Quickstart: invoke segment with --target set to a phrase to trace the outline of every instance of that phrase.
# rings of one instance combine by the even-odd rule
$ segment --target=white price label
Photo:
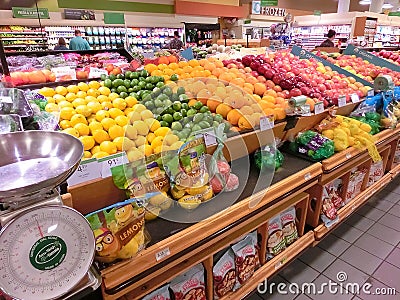
[[[101,166],[101,176],[102,178],[106,178],[112,176],[111,168],[124,164],[128,163],[128,160],[125,152],[120,153],[115,154],[99,159],[99,162]]]
[[[314,110],[315,114],[320,114],[324,112],[324,106],[323,102],[317,102],[316,104],[315,102]]]
[[[217,140],[215,135],[215,131],[212,129],[203,134],[204,139],[206,147],[211,146],[212,146],[217,144]]]
[[[0,102],[5,103],[10,103],[12,104],[13,102],[11,97],[7,96],[0,96]]]
[[[312,174],[308,173],[304,175],[304,179],[307,181],[311,179],[311,175]]]
[[[76,80],[76,74],[75,69],[71,69],[73,68],[66,66],[68,67],[56,67],[51,69],[51,73],[52,72],[55,74],[56,78],[56,82],[70,80]]]
[[[103,75],[108,75],[108,73],[105,69],[101,69],[92,67],[90,67],[89,76],[89,78],[100,78],[102,74]]]
[[[79,184],[88,181],[102,177],[101,176],[100,170],[100,165],[96,159],[92,157],[92,159],[85,160],[81,162],[77,169],[67,181],[68,185],[71,186]]]
[[[350,159],[352,157],[351,153],[347,153],[346,155],[346,159]]]
[[[170,250],[168,247],[156,253],[155,258],[156,256],[156,261],[159,261],[165,258],[166,257],[168,257],[171,253],[170,254]]]
[[[338,101],[338,107],[342,107],[346,105],[347,104],[346,101],[346,96],[339,96]]]
[[[351,95],[351,99],[353,103],[358,103],[360,100],[358,95],[354,93],[354,94]]]
[[[372,89],[368,90],[367,95],[367,96],[372,97],[374,96],[374,91],[375,90]]]
[[[270,129],[273,128],[274,124],[274,116],[270,115],[268,116],[264,116],[260,117],[260,131],[265,131]]]

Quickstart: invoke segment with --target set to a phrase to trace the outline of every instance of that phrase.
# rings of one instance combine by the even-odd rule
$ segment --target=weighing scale
[[[60,132],[26,131],[0,135],[0,222],[1,226],[0,237],[0,289],[12,298],[28,300],[65,299],[78,299],[98,288],[101,282],[101,277],[92,265],[95,251],[95,243],[93,233],[87,220],[77,211],[63,205],[57,187],[68,178],[78,167],[83,153],[83,147],[80,141],[74,137]]]

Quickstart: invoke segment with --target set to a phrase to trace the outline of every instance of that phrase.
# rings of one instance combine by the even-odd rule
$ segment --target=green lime
[[[214,128],[219,126],[221,124],[216,121],[213,121],[213,123],[212,127],[214,127]]]
[[[202,120],[204,121],[200,121],[199,124],[199,126],[203,129],[210,127],[210,124],[206,121]]]
[[[132,98],[133,97],[136,99],[138,99],[138,94],[136,92],[132,92],[129,94]]]
[[[117,77],[117,79],[123,79],[121,80],[125,79],[125,78],[124,74],[118,74]]]
[[[182,119],[182,114],[179,112],[175,112],[173,115],[174,120],[177,121],[178,121]]]
[[[156,119],[159,121],[162,121],[162,116],[160,115],[158,116],[157,117]]]
[[[189,109],[189,105],[186,103],[182,103],[182,109],[188,110]]]
[[[128,93],[129,93],[133,92],[133,88],[128,88]]]
[[[139,77],[139,79],[138,77],[139,81],[143,81],[146,82],[146,78],[144,77]]]
[[[147,108],[150,110],[152,110],[156,107],[155,106],[152,100],[149,101],[143,100],[146,101],[144,104],[146,107]]]
[[[133,92],[138,92],[142,89],[138,86],[140,85],[137,85],[133,87]]]
[[[103,82],[104,81],[107,79],[107,75],[105,74],[101,74],[100,78]]]
[[[185,94],[185,92],[186,92],[184,87],[179,87],[177,90],[177,94],[180,95]]]
[[[121,79],[115,79],[112,83],[113,87],[117,87],[123,85],[124,83],[125,82]]]
[[[163,115],[163,121],[164,121],[170,124],[174,121],[173,116],[170,114],[167,114]]]
[[[121,85],[117,87],[117,91],[118,93],[125,92],[126,93],[127,92],[127,88],[123,85]]]
[[[186,94],[183,94],[179,95],[179,101],[180,101],[184,103],[188,103],[189,101],[189,99],[187,95]]]
[[[175,111],[177,111],[177,112],[181,110],[181,103],[179,101],[175,101],[174,103],[173,101],[173,106],[172,106]]]
[[[111,81],[114,81],[116,78],[116,76],[112,74],[111,74],[108,76]]]
[[[132,79],[131,82],[131,86],[133,87],[138,85],[139,81],[138,79]]]
[[[231,124],[228,122],[224,122],[225,126],[224,131],[225,133],[229,131],[231,127]]]
[[[209,108],[206,106],[204,106],[200,108],[199,112],[201,113],[205,113],[209,111]]]
[[[105,79],[104,82],[104,86],[108,88],[111,88],[112,87],[112,83],[111,79]]]
[[[149,101],[151,102],[152,100],[152,98],[150,94],[144,94],[144,96],[142,96],[142,100],[146,102]]]
[[[177,132],[176,135],[179,139],[181,141],[183,141],[186,137],[181,133],[183,132]]]
[[[124,99],[128,97],[128,93],[126,92],[120,92],[120,97]]]
[[[168,107],[165,109],[167,114],[169,114],[173,115],[175,112],[175,110],[170,106],[166,106],[164,102],[164,107]]]
[[[187,116],[193,116],[198,112],[194,109],[192,108],[187,111]]]
[[[142,95],[141,93],[141,98],[142,100],[146,98],[148,98],[148,100],[152,100],[151,95],[148,91],[143,91]]]
[[[128,78],[129,79],[132,73],[132,71],[126,71],[125,74],[125,78]]]
[[[190,128],[184,128],[183,130],[182,128],[182,132],[181,130],[182,134],[186,137],[184,138],[188,137],[191,132]]]
[[[198,101],[193,105],[195,106],[193,106],[196,110],[200,110],[203,106],[202,102]]]
[[[171,74],[170,80],[173,81],[178,81],[179,80],[179,76],[177,74],[173,74],[172,76]]]
[[[130,79],[138,79],[139,77],[139,73],[137,72],[132,72],[130,75]]]
[[[220,123],[222,123],[224,119],[222,115],[218,114],[215,114],[214,116],[214,120]]]
[[[175,93],[171,95],[171,99],[173,102],[178,101],[179,101],[179,97],[178,94]]]
[[[212,125],[214,120],[213,119],[212,115],[207,114],[203,114],[204,118],[203,116],[203,120],[207,122],[210,126]]]
[[[164,85],[164,82],[157,82],[156,87],[160,88],[164,87],[165,83]]]
[[[167,98],[167,100],[166,98],[163,102],[165,107],[169,107],[172,106],[172,101]]]
[[[154,89],[154,85],[151,83],[147,83],[145,87],[145,89],[149,90],[153,90]]]
[[[198,123],[203,120],[203,116],[204,118],[203,114],[199,113],[196,113],[194,116],[193,121],[194,123]]]
[[[163,102],[157,98],[157,99],[154,100],[154,103],[155,107],[162,107],[163,106]]]
[[[140,76],[143,77],[148,77],[149,76],[149,72],[148,74],[147,70],[143,69],[145,70],[140,71]]]
[[[131,86],[131,81],[127,79],[124,80],[124,85],[126,88],[130,88]]]
[[[185,117],[187,116],[187,110],[185,109],[181,109],[180,112],[184,118]]]
[[[145,79],[146,83],[151,83],[152,80],[151,77],[148,77]]]
[[[183,127],[181,123],[180,122],[176,122],[176,121],[171,124],[171,129],[178,131],[182,130]]]
[[[194,126],[193,124],[192,131],[193,133],[198,131],[202,130],[202,127],[200,125],[196,124]]]
[[[145,89],[146,85],[146,82],[142,81],[141,80],[138,84],[138,85],[140,88],[141,89]]]
[[[161,89],[157,87],[155,87],[152,92],[152,95],[154,98],[161,94]]]
[[[183,117],[183,119],[181,121],[182,124],[185,125],[190,122],[190,119],[187,117]]]
[[[165,86],[164,90],[163,91],[163,92],[165,95],[170,96],[173,94],[172,90],[169,86]]]
[[[109,90],[113,93],[116,93],[117,91],[117,89],[116,88],[112,88]]]
[[[169,123],[162,120],[163,121],[160,121],[161,128],[162,127],[169,127],[170,126]]]
[[[156,110],[156,114],[160,115],[161,119],[161,120],[158,121],[161,121],[162,119],[162,116],[164,112],[164,108],[162,107],[157,107]]]

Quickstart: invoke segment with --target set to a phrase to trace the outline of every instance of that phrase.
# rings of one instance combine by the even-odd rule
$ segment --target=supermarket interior
[[[3,0],[0,6],[0,300],[214,300],[270,300],[399,300],[400,293],[400,0],[85,0]]]

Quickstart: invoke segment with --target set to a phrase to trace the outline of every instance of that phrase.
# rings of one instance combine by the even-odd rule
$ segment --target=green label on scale
[[[277,6],[278,4],[278,0],[261,0],[261,7],[272,6]]]
[[[36,19],[40,18],[43,19],[48,19],[50,18],[48,9],[46,8],[37,8],[39,9],[34,8],[16,7],[12,7],[13,18],[17,18]]]
[[[38,240],[31,248],[29,257],[31,262],[32,266],[39,270],[50,270],[55,268],[62,263],[65,258],[67,251],[67,247],[65,242],[60,238],[56,236],[47,236]]]

